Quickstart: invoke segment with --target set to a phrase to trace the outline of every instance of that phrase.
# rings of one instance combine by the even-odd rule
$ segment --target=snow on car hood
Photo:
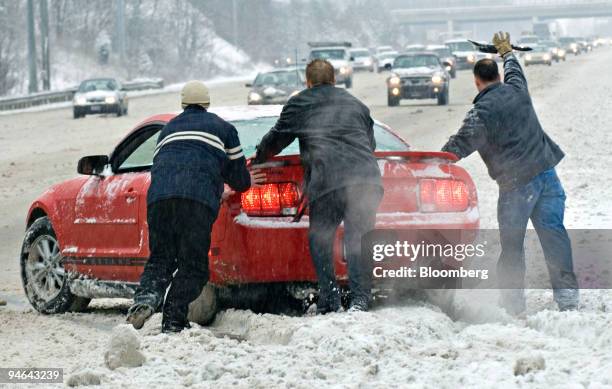
[[[436,67],[431,67],[421,66],[423,67],[405,68],[395,68],[394,73],[401,77],[405,76],[426,75],[431,75],[441,70]]]
[[[328,60],[328,62],[330,62],[334,68],[334,69],[338,69],[343,66],[348,67],[349,65],[348,61],[344,60]]]
[[[456,51],[452,54],[458,57],[466,57],[470,55],[475,55],[478,53],[475,51]]]

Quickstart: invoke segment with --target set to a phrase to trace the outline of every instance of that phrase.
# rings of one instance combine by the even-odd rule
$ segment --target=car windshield
[[[370,53],[366,50],[354,50],[350,52],[353,57],[369,57],[370,55]]]
[[[345,58],[345,50],[341,49],[330,49],[328,50],[313,50],[310,55],[311,59],[325,59],[340,60]]]
[[[450,49],[446,48],[437,48],[430,50],[438,55],[438,56],[443,57],[451,57],[452,55]]]
[[[401,56],[396,58],[393,65],[394,68],[403,68],[426,67],[432,67],[439,66],[439,61],[437,56],[431,55],[413,55],[409,56]]]
[[[266,117],[249,120],[244,120],[232,121],[232,123],[237,129],[244,153],[247,157],[253,155],[256,150],[256,146],[262,138],[276,123],[278,117]],[[374,125],[374,134],[377,146],[376,151],[406,151],[410,148],[396,136],[383,127],[378,125]],[[286,148],[278,155],[290,155],[299,154],[299,143],[296,139]]]
[[[461,41],[459,42],[449,42],[445,44],[447,45],[452,52],[459,51],[474,51],[474,47],[473,46],[470,42],[466,41]]]
[[[266,73],[258,74],[254,82],[255,86],[282,85],[300,85],[304,83],[303,77],[300,71],[296,70],[290,70],[286,71],[277,71]]]
[[[560,39],[559,37],[559,41],[564,44],[576,42],[576,39],[572,37],[561,37]]]
[[[99,79],[97,80],[89,80],[82,82],[80,86],[78,92],[104,91],[112,91],[117,90],[117,83],[112,79]]]
[[[524,44],[533,44],[538,42],[540,40],[536,37],[521,37],[518,41],[519,43]]]

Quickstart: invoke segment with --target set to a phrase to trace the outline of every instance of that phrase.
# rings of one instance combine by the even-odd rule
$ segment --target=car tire
[[[116,111],[116,115],[117,117],[121,117],[123,114],[123,109],[120,104],[119,106],[118,104],[118,107]]]
[[[348,89],[352,88],[353,84],[353,82],[352,77],[351,77],[346,80],[345,85],[346,89]]]
[[[57,314],[72,311],[83,311],[92,299],[76,296],[71,292],[69,284],[69,274],[64,270],[59,243],[52,225],[48,217],[43,217],[38,219],[30,226],[26,232],[20,255],[21,277],[25,293],[32,306],[38,311],[45,314]]]
[[[85,115],[83,115],[75,109],[73,111],[73,117],[74,119],[78,119],[84,116]]]
[[[198,297],[193,301],[189,305],[188,320],[204,326],[212,323],[216,316],[218,309],[218,297],[217,288],[210,283],[207,283]]]
[[[452,79],[455,79],[456,77],[456,70],[454,70],[450,72],[450,75]]]
[[[400,98],[395,97],[390,95],[388,95],[388,106],[391,107],[399,106],[400,102]]]
[[[438,95],[437,100],[437,104],[440,105],[448,105],[449,99],[449,91],[448,86],[443,93]]]

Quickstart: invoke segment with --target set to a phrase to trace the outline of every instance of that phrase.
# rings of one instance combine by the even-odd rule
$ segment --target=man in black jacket
[[[159,136],[151,170],[151,183],[147,195],[150,257],[146,265],[127,319],[138,330],[163,302],[162,332],[178,332],[189,326],[187,318],[189,303],[198,297],[209,278],[208,255],[212,226],[217,216],[225,183],[238,192],[246,191],[251,186],[251,179],[236,130],[230,123],[207,111],[210,101],[208,91],[204,84],[198,81],[190,81],[184,86],[181,96],[183,112],[166,124]],[[170,287],[164,302],[167,287]]]
[[[305,172],[305,192],[309,206],[309,239],[310,251],[319,281],[319,298],[317,309],[320,314],[340,310],[340,296],[333,265],[333,244],[338,226],[344,220],[345,259],[347,258],[352,310],[367,310],[371,292],[371,273],[368,258],[361,258],[361,238],[365,233],[374,228],[376,212],[383,193],[380,172],[374,153],[376,145],[373,133],[373,121],[368,108],[344,89],[336,88],[333,65],[324,60],[314,60],[306,67],[307,89],[290,99],[285,106],[276,124],[263,138],[257,149],[255,162],[262,162],[281,151],[297,138],[300,145],[300,152]]]
[[[554,169],[564,155],[561,150],[542,129],[532,104],[524,74],[518,61],[512,52],[509,35],[501,32],[494,35],[493,42],[504,61],[504,83],[500,82],[497,64],[491,59],[480,60],[474,67],[475,82],[479,92],[474,101],[474,106],[468,113],[461,128],[443,147],[443,151],[451,152],[463,159],[477,150],[487,166],[489,174],[499,184],[498,217],[502,250],[498,265],[498,278],[501,290],[501,303],[511,314],[519,314],[525,309],[524,284],[525,269],[524,240],[527,224],[530,218],[538,234],[545,256],[554,293],[554,298],[561,310],[576,309],[578,304],[578,286],[574,272],[570,240],[563,224],[565,193]]]

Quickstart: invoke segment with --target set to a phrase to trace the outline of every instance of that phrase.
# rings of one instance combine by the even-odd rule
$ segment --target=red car
[[[131,297],[149,255],[146,216],[146,195],[150,180],[150,170],[158,133],[175,114],[164,114],[151,117],[138,124],[115,148],[110,155],[84,157],[78,162],[80,176],[52,186],[31,204],[27,217],[27,228],[20,257],[22,278],[26,294],[33,307],[44,314],[84,309],[92,298]],[[223,204],[214,227],[210,252],[210,282],[198,300],[191,305],[190,320],[204,323],[214,315],[219,294],[248,290],[248,296],[281,287],[297,298],[314,289],[316,277],[310,257],[307,238],[308,220],[307,214],[298,222],[291,221],[298,210],[303,171],[300,163],[298,142],[294,142],[282,154],[262,166],[267,172],[268,184],[231,197]],[[385,192],[377,218],[377,228],[474,229],[480,226],[476,190],[468,172],[452,163],[457,159],[450,153],[410,151],[408,144],[388,127],[377,122],[375,128],[378,161],[383,177]],[[238,131],[246,155],[252,155],[258,141],[274,124],[281,110],[281,106],[214,108],[215,113],[234,124]],[[335,269],[340,282],[347,280],[340,229],[335,254]]]

